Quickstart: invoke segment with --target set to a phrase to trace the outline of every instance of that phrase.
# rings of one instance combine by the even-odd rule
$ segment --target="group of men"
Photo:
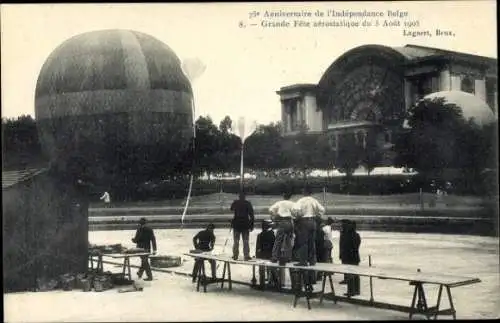
[[[262,231],[257,237],[255,257],[262,259],[268,259],[272,262],[283,265],[291,261],[298,261],[293,265],[300,266],[313,266],[318,262],[333,262],[332,256],[333,242],[333,219],[329,218],[325,221],[321,218],[325,213],[325,208],[311,194],[310,189],[306,188],[304,192],[304,197],[295,202],[290,200],[291,196],[290,192],[284,192],[282,200],[275,203],[269,208],[271,218],[262,222]],[[233,202],[230,208],[235,214],[231,222],[233,234],[233,259],[237,260],[239,256],[239,247],[240,237],[243,241],[243,250],[244,260],[253,259],[250,255],[249,236],[254,227],[254,212],[252,204],[246,199],[244,193],[240,193],[239,198]],[[343,264],[358,265],[360,261],[359,248],[361,241],[354,222],[347,220],[341,220],[339,244],[339,257]],[[138,247],[151,251],[151,244],[154,254],[156,251],[156,240],[152,229],[146,226],[146,218],[141,218],[135,237],[131,240],[136,243]],[[199,232],[193,237],[193,244],[196,251],[212,251],[215,245],[214,224],[209,224],[206,229]],[[359,276],[351,275],[345,275],[345,279],[340,283],[345,283],[349,286],[346,295],[351,296],[359,294]],[[141,267],[137,273],[140,278],[145,270],[147,276],[146,280],[152,280],[152,274],[147,257],[141,257]],[[216,268],[215,261],[211,261],[212,276],[216,278]],[[193,268],[193,282],[196,277],[197,268]],[[266,275],[261,270],[261,276]],[[276,234],[272,230],[276,228]]]
[[[304,188],[304,196],[295,202],[290,200],[291,196],[290,192],[284,192],[282,200],[275,203],[269,208],[271,218],[262,222],[262,232],[257,236],[256,257],[262,259],[268,259],[272,262],[283,265],[291,261],[297,261],[294,266],[313,266],[318,262],[333,262],[332,254],[333,244],[333,230],[334,220],[330,217],[325,221],[321,219],[325,213],[325,209],[318,200],[311,196],[310,188]],[[235,212],[232,222],[233,238],[233,259],[238,259],[239,253],[239,239],[241,235],[243,241],[244,260],[250,260],[249,234],[254,228],[254,213],[251,203],[245,199],[245,195],[241,193],[239,199],[233,202],[230,209]],[[360,237],[356,230],[355,222],[348,220],[342,220],[340,228],[339,249],[339,258],[343,264],[358,265],[360,261],[359,248],[361,241]],[[340,283],[348,285],[347,296],[359,295],[359,276],[353,275],[345,275],[345,279]],[[261,280],[265,273],[261,268],[260,272]],[[272,230],[276,228],[276,235]]]
[[[270,258],[272,262],[286,262],[291,260],[292,256],[292,238],[295,232],[295,244],[299,262],[296,264],[302,266],[314,265],[317,259],[316,254],[316,219],[325,213],[325,209],[316,199],[311,196],[311,190],[305,189],[305,196],[295,202],[290,201],[291,194],[286,191],[283,195],[283,200],[277,202],[270,207],[271,219],[276,225],[277,231],[273,248]],[[245,199],[244,193],[240,193],[239,199],[234,201],[230,208],[234,213],[231,225],[233,232],[233,259],[238,259],[239,255],[239,243],[241,235],[243,242],[243,248],[244,260],[250,260],[249,232],[253,231],[254,227],[254,211],[251,203]]]

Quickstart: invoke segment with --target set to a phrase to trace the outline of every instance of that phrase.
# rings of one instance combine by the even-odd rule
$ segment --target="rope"
[[[181,219],[181,230],[183,229],[184,223],[184,219],[186,215],[189,204],[191,197],[192,190],[194,177],[195,157],[195,153],[196,131],[195,110],[195,104],[194,95],[191,102],[192,104],[193,126],[192,148],[192,165],[191,169],[190,182],[188,190],[188,193],[185,205]]]

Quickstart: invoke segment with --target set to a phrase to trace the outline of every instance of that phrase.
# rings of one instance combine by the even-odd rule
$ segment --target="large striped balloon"
[[[68,159],[77,157],[81,160],[80,164],[120,162],[125,159],[123,155],[133,152],[138,162],[131,166],[130,172],[144,171],[138,168],[145,159],[161,162],[162,156],[178,154],[187,148],[191,138],[193,117],[191,107],[192,89],[189,81],[182,71],[180,59],[166,44],[146,34],[128,30],[102,30],[77,35],[64,42],[51,53],[44,64],[38,78],[35,97],[35,110],[42,146],[52,161],[68,168]],[[112,164],[98,170],[97,178],[110,171]]]

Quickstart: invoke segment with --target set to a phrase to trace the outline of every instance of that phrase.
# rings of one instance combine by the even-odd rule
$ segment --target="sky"
[[[74,35],[101,29],[129,29],[146,33],[167,44],[181,60],[198,58],[206,67],[205,72],[192,82],[196,106],[195,116],[208,115],[217,123],[228,114],[233,120],[243,116],[249,122],[267,123],[281,120],[280,97],[275,93],[280,87],[298,83],[317,83],[327,68],[343,53],[355,47],[368,44],[399,46],[410,44],[434,47],[497,58],[496,1],[479,1],[383,2],[232,3],[122,4],[23,4],[1,5],[1,108],[2,117],[15,117],[25,114],[34,116],[34,95],[38,74],[45,60],[56,47]],[[312,22],[334,20],[326,16],[329,10],[368,11],[384,12],[384,17],[378,19],[381,24],[386,19],[402,26],[385,27],[313,27]],[[412,30],[430,30],[433,36],[412,37],[404,34],[404,22],[419,22]],[[265,17],[266,12],[281,11],[311,12],[312,17]],[[264,27],[265,22],[279,23],[287,21],[290,27]],[[455,36],[435,36],[435,29],[452,31]],[[362,22],[363,18],[335,18],[335,21]],[[310,27],[293,27],[294,20],[311,23]],[[406,16],[399,19],[388,18],[388,10]],[[258,17],[249,18],[251,13],[259,13]],[[320,11],[324,16],[315,16]],[[374,23],[375,18],[367,18]]]

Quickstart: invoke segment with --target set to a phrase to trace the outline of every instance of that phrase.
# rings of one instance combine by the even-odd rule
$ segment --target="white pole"
[[[373,298],[373,279],[370,275],[369,283],[370,281],[370,300],[372,303],[374,299]],[[371,259],[371,255],[369,255],[369,267],[373,266],[372,265]]]
[[[241,154],[240,152],[241,157],[240,164],[240,192],[243,192],[244,176],[244,142],[242,138],[241,149]]]

